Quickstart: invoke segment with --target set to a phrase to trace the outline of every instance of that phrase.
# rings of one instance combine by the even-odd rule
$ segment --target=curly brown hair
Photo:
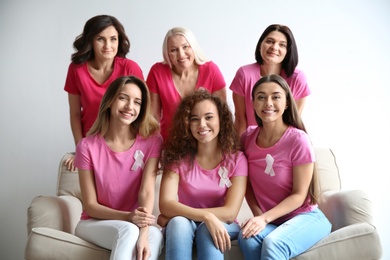
[[[218,113],[220,125],[220,131],[218,135],[218,147],[221,153],[225,157],[236,152],[240,149],[240,144],[238,136],[233,123],[233,117],[228,105],[218,97],[211,94],[205,89],[202,88],[195,91],[190,95],[183,98],[177,109],[172,121],[172,125],[169,131],[169,135],[163,146],[162,156],[160,165],[163,170],[168,166],[179,163],[183,160],[187,160],[192,163],[197,152],[197,141],[192,134],[190,128],[190,122],[191,112],[195,105],[200,102],[206,100],[212,101],[216,106]]]

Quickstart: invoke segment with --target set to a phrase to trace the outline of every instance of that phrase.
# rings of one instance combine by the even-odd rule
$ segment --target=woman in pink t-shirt
[[[70,117],[70,123],[75,145],[86,135],[97,117],[100,102],[108,86],[118,77],[133,75],[143,79],[143,74],[141,69],[137,63],[125,57],[130,51],[130,42],[126,34],[123,26],[115,17],[107,15],[99,15],[89,19],[85,24],[83,31],[75,40],[73,44],[75,51],[72,55],[72,61],[69,66],[64,89],[68,94]],[[73,163],[74,157],[70,157],[65,163],[69,170],[75,170]]]
[[[261,78],[254,86],[252,93],[253,106],[256,113],[256,119],[258,126],[249,127],[241,136],[242,146],[248,161],[249,176],[246,197],[249,206],[254,216],[243,223],[241,232],[238,239],[239,245],[246,259],[262,259],[287,260],[302,253],[330,233],[331,225],[325,216],[317,206],[320,195],[314,164],[315,160],[314,150],[301,119],[288,84],[281,76],[273,74]]]
[[[260,37],[256,46],[255,53],[256,63],[245,65],[238,69],[230,87],[233,93],[233,99],[235,110],[235,126],[240,136],[245,131],[248,126],[256,124],[251,97],[252,89],[254,85],[261,77],[272,74],[276,74],[281,76],[285,79],[289,86],[298,108],[299,113],[301,114],[305,103],[306,97],[311,93],[307,83],[305,74],[297,68],[298,60],[298,52],[296,43],[292,32],[287,26],[278,24],[272,24],[266,28]]]
[[[231,239],[237,239],[238,233],[240,229],[236,219],[244,197],[247,178],[247,161],[243,153],[239,149],[238,137],[234,129],[232,114],[225,102],[201,88],[183,99],[176,112],[172,129],[163,151],[161,163],[163,170],[160,193],[160,208],[161,214],[158,219],[158,224],[165,228],[166,248],[165,259],[173,260],[192,259],[193,244],[196,244],[198,259],[210,260],[224,259],[223,253],[231,248]]]
[[[181,27],[176,27],[168,30],[164,40],[162,49],[164,61],[155,63],[151,68],[147,78],[147,83],[151,93],[152,103],[152,112],[161,125],[161,133],[164,139],[167,140],[167,134],[172,123],[172,118],[181,99],[200,87],[207,89],[209,92],[219,96],[222,100],[226,101],[226,84],[224,78],[217,65],[206,58],[202,51],[193,34],[189,29]]]
[[[134,76],[124,76],[115,80],[108,88],[102,100],[97,119],[86,137],[79,142],[76,149],[75,164],[79,172],[80,187],[83,204],[83,212],[75,231],[76,235],[92,243],[112,251],[110,260],[147,259],[158,259],[163,246],[163,234],[155,224],[155,217],[152,213],[155,195],[155,182],[161,151],[162,139],[159,133],[158,123],[150,113],[150,96],[146,85],[144,81]]]

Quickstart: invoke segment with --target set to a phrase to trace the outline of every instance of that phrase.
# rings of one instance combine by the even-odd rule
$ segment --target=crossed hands
[[[254,236],[258,234],[265,228],[267,224],[264,218],[260,215],[260,216],[253,217],[243,222],[241,225],[242,232],[243,238],[248,238],[252,236]]]
[[[155,216],[149,213],[145,207],[138,207],[138,208],[131,212],[130,213],[128,217],[128,221],[133,223],[139,227],[140,229],[150,226],[148,225],[153,225],[155,222]],[[146,260],[150,258],[151,252],[149,245],[147,233],[146,232],[141,230],[140,232],[140,236],[137,243],[137,260]]]
[[[146,227],[155,223],[155,216],[150,213],[148,213],[146,208],[144,207],[138,207],[138,208],[131,212],[130,213],[128,219],[128,220],[136,225],[140,228]]]

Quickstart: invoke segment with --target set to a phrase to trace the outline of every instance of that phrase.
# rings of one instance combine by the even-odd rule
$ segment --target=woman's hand
[[[136,225],[141,228],[146,227],[155,223],[155,216],[147,212],[147,211],[145,207],[138,207],[137,209],[131,212],[130,212],[128,220]]]
[[[215,245],[222,253],[226,251],[231,249],[231,242],[230,237],[224,225],[223,224],[214,214],[210,213],[206,218],[204,222],[206,225],[213,239]]]
[[[258,234],[264,229],[267,224],[264,218],[260,215],[260,216],[253,217],[247,220],[241,224],[242,233],[244,238],[248,238],[252,236],[254,236]]]
[[[146,235],[141,235],[138,240],[137,243],[137,260],[147,260],[151,256],[151,252],[149,247],[148,238]]]
[[[171,218],[165,216],[161,214],[158,216],[157,223],[158,225],[162,227],[166,227],[167,224]]]
[[[75,155],[72,154],[64,163],[68,170],[71,171],[76,171],[77,169],[74,165],[74,161]]]

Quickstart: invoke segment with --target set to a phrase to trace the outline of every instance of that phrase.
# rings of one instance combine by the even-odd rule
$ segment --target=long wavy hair
[[[285,72],[288,78],[293,74],[298,63],[298,51],[295,39],[292,32],[289,27],[279,24],[272,24],[267,27],[260,37],[256,46],[255,53],[255,58],[258,64],[263,64],[263,59],[261,55],[260,48],[261,44],[270,32],[277,31],[283,34],[287,39],[287,52],[285,57],[282,63],[282,68]]]
[[[179,163],[183,160],[188,160],[192,165],[196,154],[198,141],[192,134],[190,128],[190,121],[191,113],[195,105],[204,100],[209,100],[214,103],[217,109],[220,123],[220,131],[218,135],[218,147],[225,159],[229,155],[234,153],[239,150],[239,139],[233,123],[233,116],[227,104],[218,97],[211,94],[206,90],[201,88],[195,91],[190,95],[183,98],[177,109],[173,119],[173,124],[170,129],[168,138],[164,144],[161,162],[161,168],[166,170],[166,167],[174,164]]]
[[[290,126],[292,126],[303,131],[307,133],[306,129],[302,120],[299,114],[295,101],[293,97],[289,86],[287,82],[280,76],[275,74],[271,74],[264,77],[257,81],[254,86],[252,92],[252,100],[253,102],[256,90],[261,84],[271,82],[278,84],[285,92],[286,94],[287,107],[282,116],[284,123]],[[313,174],[308,193],[310,198],[310,203],[314,205],[318,203],[322,199],[321,194],[321,189],[319,183],[319,179],[317,171],[317,165],[318,164],[314,163]],[[254,112],[258,126],[263,126],[263,123],[260,117]]]
[[[134,76],[122,76],[113,81],[109,86],[106,91],[102,99],[99,110],[97,118],[87,135],[99,134],[103,136],[106,134],[109,128],[111,115],[111,106],[118,97],[118,96],[122,90],[124,85],[132,83],[138,86],[141,91],[142,95],[142,99],[141,106],[139,114],[137,118],[129,127],[135,129],[140,135],[144,137],[148,137],[153,134],[159,131],[159,125],[155,118],[151,115],[150,100],[150,95],[146,83],[142,80]]]
[[[93,48],[93,41],[95,36],[110,26],[114,26],[118,33],[118,41],[119,39],[118,47],[117,56],[125,58],[130,50],[130,42],[125,32],[124,26],[114,17],[109,15],[99,15],[91,18],[86,22],[82,33],[77,36],[73,44],[75,51],[71,57],[72,62],[76,64],[82,64],[87,61],[95,59],[95,54]]]

